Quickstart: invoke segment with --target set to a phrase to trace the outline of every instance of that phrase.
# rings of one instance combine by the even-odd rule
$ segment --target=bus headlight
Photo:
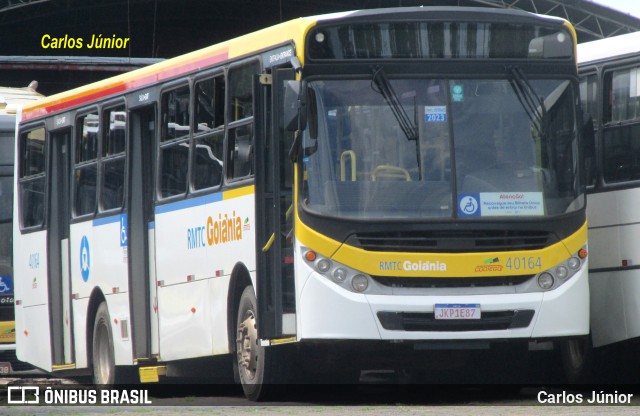
[[[347,276],[347,271],[343,268],[336,268],[333,273],[333,277],[336,282],[340,283],[344,282]]]
[[[364,292],[368,287],[368,278],[362,274],[359,274],[354,276],[351,280],[351,284],[354,290],[358,292]]]
[[[559,279],[563,280],[567,278],[569,274],[568,268],[562,265],[561,265],[556,268],[556,275]]]
[[[540,273],[537,277],[537,284],[540,289],[544,291],[555,289],[567,281],[580,270],[586,261],[587,253],[586,248],[582,248],[568,259],[552,268]]]
[[[319,274],[325,277],[334,283],[349,291],[357,293],[377,293],[383,290],[380,285],[373,281],[370,276],[359,271],[350,268],[333,260],[323,257],[316,252],[307,248],[302,248],[302,257],[308,265],[309,265]]]
[[[542,272],[538,277],[538,284],[543,290],[547,290],[553,287],[554,282],[554,278],[551,274],[547,272]]]
[[[316,263],[317,270],[321,273],[323,273],[323,274],[327,272],[331,269],[331,263],[332,262],[327,259],[323,258]]]

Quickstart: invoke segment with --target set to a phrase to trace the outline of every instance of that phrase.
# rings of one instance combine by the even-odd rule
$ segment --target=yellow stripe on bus
[[[223,194],[223,200],[229,200],[231,199],[240,197],[250,195],[255,193],[255,185],[250,185],[252,186],[248,186],[229,190],[224,191]]]

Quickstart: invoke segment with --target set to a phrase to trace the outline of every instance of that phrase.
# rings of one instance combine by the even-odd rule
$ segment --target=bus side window
[[[119,208],[123,207],[124,197],[125,171],[126,111],[124,104],[116,107],[104,110],[102,114],[102,126],[104,126],[102,134],[101,177],[101,187],[100,191],[101,205],[102,210],[107,210]]]
[[[99,124],[99,117],[97,111],[84,115],[78,118],[76,126],[76,137],[74,149],[75,158],[74,177],[74,212],[75,216],[81,216],[94,213],[95,211],[97,199],[97,166],[98,146]]]
[[[44,128],[39,128],[20,134],[20,151],[21,157],[19,169],[19,178],[21,213],[22,226],[25,228],[39,226],[44,223],[45,158],[46,154],[46,134]]]
[[[195,84],[195,124],[194,137],[195,145],[192,157],[192,166],[193,186],[195,190],[203,189],[220,185],[222,180],[223,164],[224,155],[223,151],[224,137],[224,113],[225,83],[224,76],[220,76],[200,81]]]
[[[612,71],[605,74],[604,83],[604,94],[610,98],[605,107],[605,115],[603,119],[603,173],[605,182],[616,183],[640,179],[640,136],[640,95],[638,87],[638,80],[640,76],[640,66]]]
[[[229,121],[228,132],[227,174],[229,178],[236,179],[250,176],[253,172],[253,75],[259,73],[260,68],[258,61],[229,70],[229,97],[227,115]]]
[[[189,104],[190,100],[190,87],[186,85],[163,93],[162,98],[162,128],[160,150],[160,194],[162,198],[185,194],[187,189],[188,158],[189,150],[190,124]]]

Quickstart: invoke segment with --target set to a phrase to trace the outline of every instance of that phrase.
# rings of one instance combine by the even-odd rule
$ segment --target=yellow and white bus
[[[44,97],[36,91],[37,83],[33,82],[26,88],[0,87],[0,375],[10,374],[15,369],[24,369],[26,366],[15,359],[14,291],[12,247],[13,192],[14,182],[13,178],[14,170],[14,154],[16,130],[16,113],[18,106]]]
[[[640,160],[637,150],[640,146],[640,33],[636,32],[578,45],[581,97],[583,109],[592,117],[595,136],[586,153],[589,229],[592,256],[590,266],[592,341],[594,347],[601,347],[640,337],[640,305],[637,300],[640,259],[638,252],[637,233],[640,216],[635,208],[635,198],[640,195]]]
[[[92,371],[96,383],[112,383],[126,370],[137,366],[142,382],[202,370],[214,376],[234,372],[250,399],[260,399],[275,383],[290,382],[298,376],[332,370],[341,380],[357,381],[359,359],[419,367],[431,348],[480,348],[494,345],[561,341],[578,346],[589,331],[585,199],[581,169],[578,88],[574,30],[565,20],[515,11],[480,8],[399,8],[348,12],[294,20],[126,74],[50,97],[23,110],[17,146],[15,243],[17,341],[19,357],[47,371]]]

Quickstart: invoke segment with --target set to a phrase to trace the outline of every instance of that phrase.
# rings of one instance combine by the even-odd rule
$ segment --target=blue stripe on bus
[[[117,215],[99,218],[93,220],[93,227],[105,225],[113,223],[119,223],[121,219],[121,214],[117,214]]]
[[[156,207],[155,212],[157,214],[161,214],[185,209],[199,206],[211,203],[219,202],[223,200],[223,192],[217,192],[219,193],[210,194],[199,197],[192,198],[170,203]]]

